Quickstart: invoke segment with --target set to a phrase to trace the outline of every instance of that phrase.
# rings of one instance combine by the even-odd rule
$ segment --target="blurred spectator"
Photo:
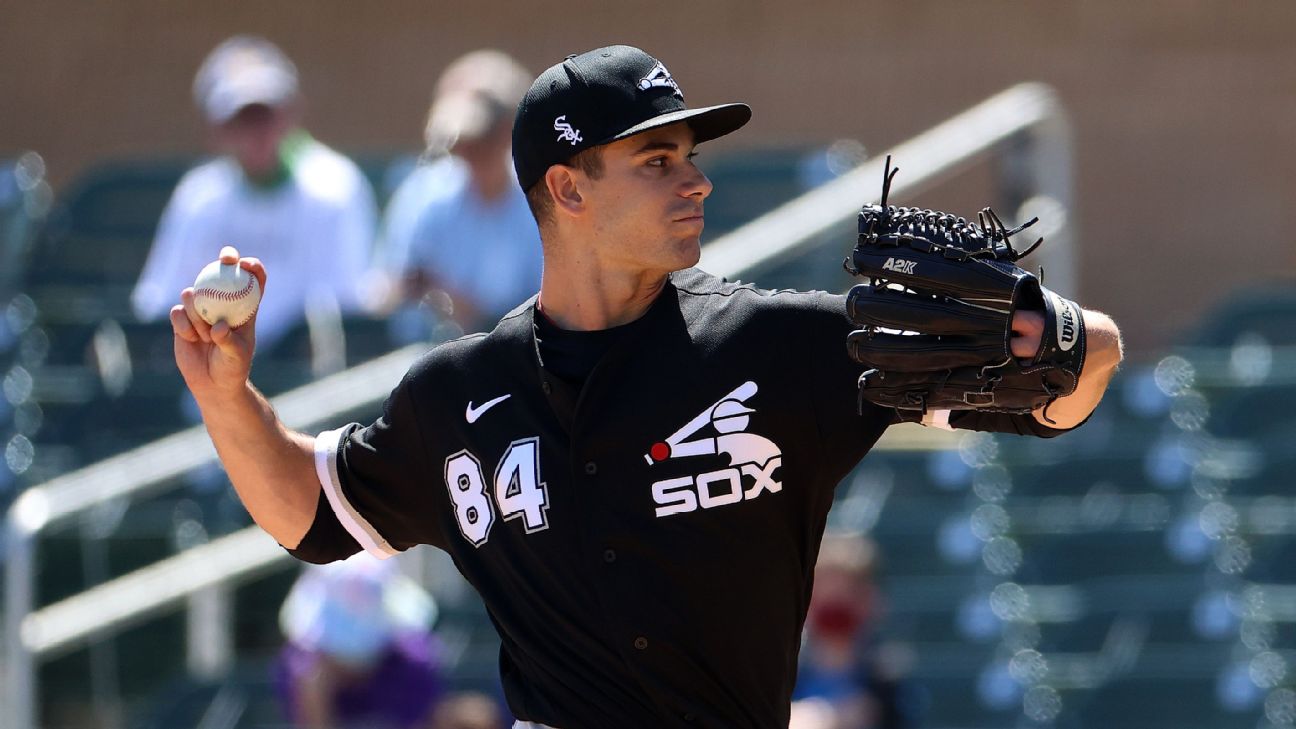
[[[916,726],[916,701],[911,688],[901,680],[910,660],[906,648],[879,644],[872,631],[882,606],[873,580],[877,561],[875,544],[860,534],[828,534],[824,537],[815,570],[815,584],[808,613],[794,698],[793,725],[801,729],[903,729]]]
[[[450,305],[436,304],[441,313],[470,328],[489,324],[539,290],[542,255],[538,230],[515,176],[511,159],[511,126],[517,107],[533,76],[508,55],[496,50],[477,50],[457,59],[444,71],[437,83],[425,130],[426,160],[396,190],[386,210],[380,247],[382,266],[397,283],[397,298],[413,306],[430,293],[443,302],[447,293]]]
[[[217,46],[203,63],[194,81],[194,98],[208,125],[211,147],[221,156],[188,172],[178,185],[162,217],[154,243],[131,300],[137,316],[143,320],[163,319],[203,266],[216,258],[222,245],[235,245],[246,255],[260,257],[272,275],[273,287],[262,301],[257,323],[259,345],[269,345],[302,319],[308,305],[346,311],[359,308],[372,249],[377,213],[372,188],[353,162],[312,138],[300,125],[302,105],[295,66],[276,46],[261,38],[236,35]]]
[[[394,563],[379,561],[363,553],[341,562],[306,568],[292,588],[280,612],[281,629],[288,640],[275,666],[275,685],[285,713],[294,726],[310,729],[339,729],[357,727],[368,729],[427,729],[433,726],[433,713],[443,693],[437,644],[430,630],[436,611],[432,598],[416,584],[399,573]]]
[[[441,703],[434,713],[431,729],[507,729],[504,716],[497,702],[484,694],[469,692],[451,696]]]

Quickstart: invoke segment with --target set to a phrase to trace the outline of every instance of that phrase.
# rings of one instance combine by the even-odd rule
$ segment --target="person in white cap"
[[[515,60],[499,50],[484,49],[470,52],[451,63],[438,79],[425,130],[426,151],[423,162],[401,185],[386,208],[380,241],[380,260],[390,279],[397,282],[398,299],[414,305],[431,291],[445,291],[453,303],[453,320],[468,329],[495,320],[539,289],[542,257],[539,232],[511,166],[511,127],[516,108],[533,77]]]
[[[305,729],[359,726],[390,729],[425,729],[431,725],[432,714],[445,695],[440,645],[431,630],[437,614],[435,602],[417,583],[400,573],[395,564],[359,554],[352,559],[305,569],[292,587],[280,611],[280,627],[287,641],[274,664],[274,684],[281,708],[293,725]]]
[[[277,46],[259,37],[237,36],[223,42],[209,54],[197,74],[192,91],[206,124],[211,147],[219,156],[188,172],[178,185],[162,217],[153,246],[131,299],[136,315],[143,321],[166,318],[176,289],[191,285],[194,274],[232,240],[277,264],[276,295],[262,300],[257,329],[263,346],[271,345],[302,319],[307,306],[330,306],[344,312],[361,308],[363,273],[369,267],[377,214],[372,188],[353,162],[312,138],[301,126],[302,104],[296,68]]]

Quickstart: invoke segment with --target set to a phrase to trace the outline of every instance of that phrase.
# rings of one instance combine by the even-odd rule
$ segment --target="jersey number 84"
[[[540,480],[538,437],[531,437],[513,441],[503,455],[494,474],[494,499],[504,520],[522,519],[527,534],[548,529],[547,514],[549,504],[546,484]],[[491,498],[487,493],[481,461],[468,450],[462,450],[446,458],[444,476],[449,495],[454,505],[456,521],[463,538],[478,547],[486,542],[495,519]]]

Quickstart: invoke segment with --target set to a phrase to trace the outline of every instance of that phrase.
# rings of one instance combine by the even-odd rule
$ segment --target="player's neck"
[[[546,256],[542,279],[540,301],[543,313],[561,328],[576,331],[592,331],[605,329],[633,322],[645,314],[664,287],[668,274],[657,272],[618,270],[601,265],[596,261],[577,257],[561,258]]]

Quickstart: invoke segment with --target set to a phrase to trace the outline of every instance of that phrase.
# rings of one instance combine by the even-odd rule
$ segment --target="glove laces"
[[[1012,238],[1038,222],[1038,216],[1009,229],[991,207],[986,207],[979,211],[976,224],[962,217],[922,208],[888,205],[893,180],[900,168],[892,166],[890,154],[885,161],[881,200],[879,204],[865,206],[860,216],[868,219],[868,227],[860,232],[861,243],[875,243],[883,236],[898,236],[948,241],[958,248],[945,247],[947,256],[962,258],[981,258],[1006,259],[1014,263],[1033,252],[1043,241],[1042,236],[1024,250],[1019,250],[1012,244]],[[879,226],[893,232],[881,234],[877,232]],[[846,270],[854,275],[858,274],[847,262]]]

